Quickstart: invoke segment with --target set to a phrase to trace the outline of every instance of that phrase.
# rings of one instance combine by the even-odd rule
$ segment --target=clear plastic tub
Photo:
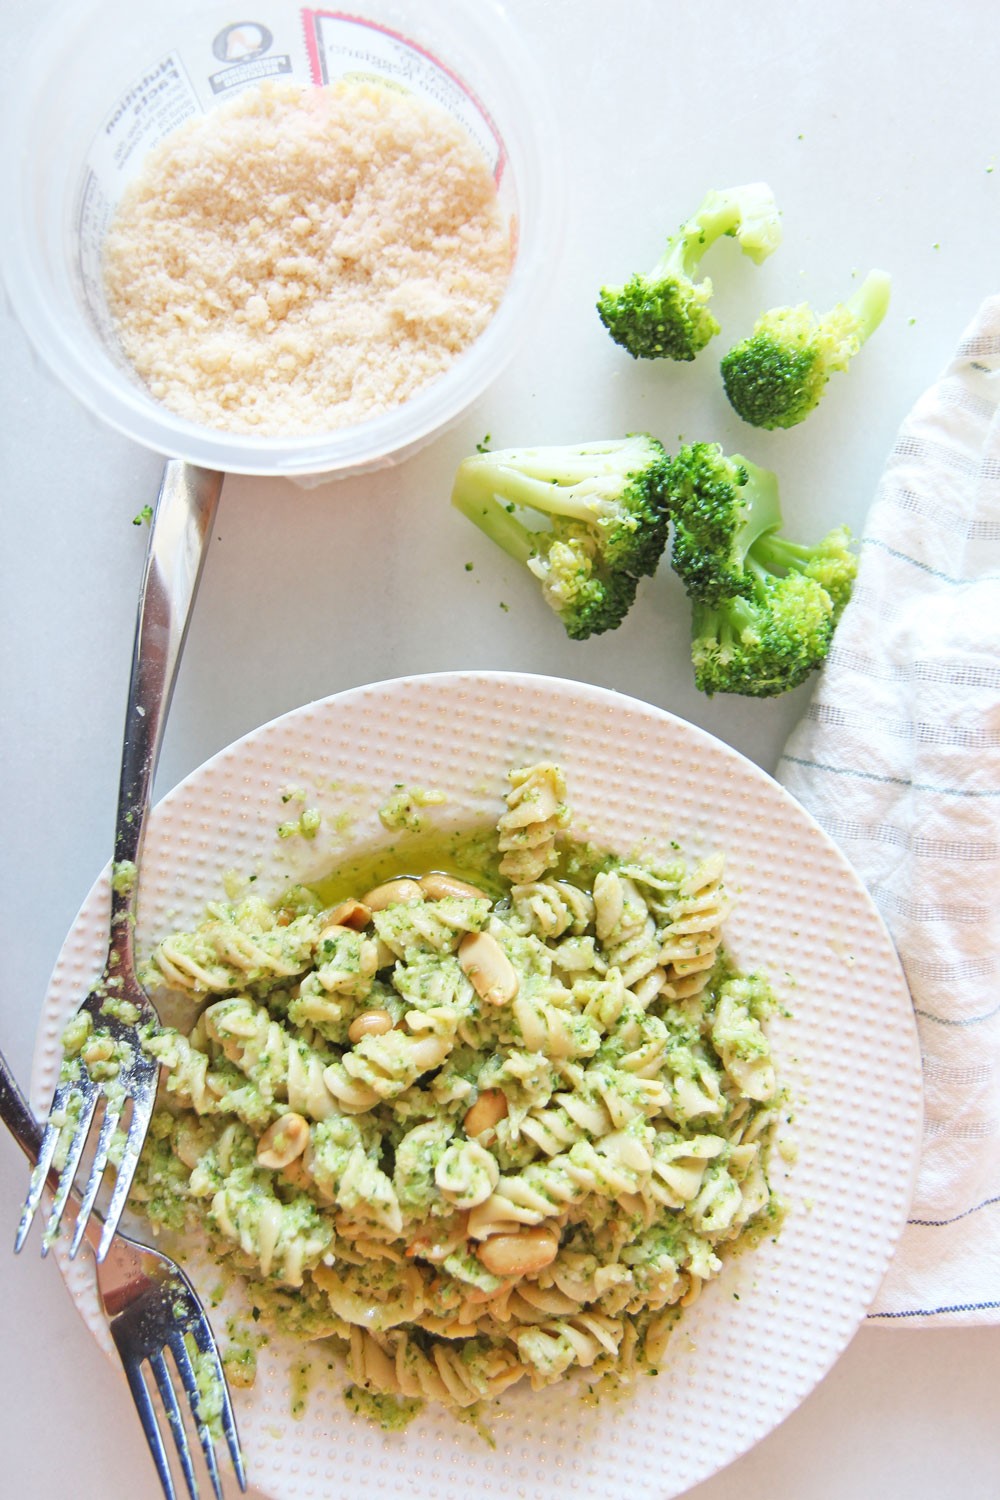
[[[356,472],[404,457],[459,416],[501,370],[532,323],[549,283],[561,231],[556,133],[546,108],[546,93],[532,59],[500,7],[488,0],[366,0],[343,11],[304,7],[293,0],[260,0],[247,8],[248,20],[235,20],[229,0],[107,0],[71,6],[36,39],[6,110],[0,202],[5,204],[0,240],[3,276],[15,312],[36,348],[58,377],[103,420],[149,448],[214,469],[241,473],[306,475]],[[120,195],[150,149],[185,118],[212,108],[267,77],[318,86],[350,73],[378,77],[443,103],[480,146],[497,179],[500,204],[514,231],[515,264],[501,305],[486,331],[441,377],[399,408],[350,428],[307,437],[267,438],[215,431],[174,416],[145,390],[118,349],[103,293],[100,265],[102,237]]]

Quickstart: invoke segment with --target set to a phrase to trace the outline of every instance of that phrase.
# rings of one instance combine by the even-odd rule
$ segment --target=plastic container
[[[531,57],[499,6],[486,0],[364,0],[344,12],[304,7],[293,0],[255,0],[240,21],[227,0],[110,0],[71,6],[35,40],[5,113],[7,159],[0,169],[0,189],[5,208],[0,236],[0,264],[14,311],[50,369],[99,417],[143,445],[212,469],[255,474],[342,474],[379,466],[407,455],[459,416],[498,374],[534,321],[553,268],[561,227],[556,132],[548,115],[545,90]],[[267,77],[320,86],[351,72],[377,77],[434,99],[460,121],[484,152],[496,177],[501,208],[512,224],[516,258],[501,307],[484,333],[442,376],[399,408],[352,427],[305,437],[256,437],[217,431],[176,417],[146,391],[119,351],[103,295],[100,261],[102,237],[121,193],[149,150],[186,117],[209,110]]]

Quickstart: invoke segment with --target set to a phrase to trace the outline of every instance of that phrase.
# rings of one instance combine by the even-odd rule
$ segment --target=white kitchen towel
[[[903,423],[864,527],[857,582],[807,713],[790,737],[776,775],[842,848],[865,882],[894,939],[909,983],[921,1042],[925,1091],[925,1127],[918,1181],[907,1228],[869,1316],[890,1325],[917,1326],[1000,1323],[1000,296],[984,302],[947,369]]]

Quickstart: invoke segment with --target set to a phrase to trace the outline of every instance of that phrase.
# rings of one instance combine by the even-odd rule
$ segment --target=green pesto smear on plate
[[[408,1426],[423,1408],[424,1404],[420,1399],[370,1392],[352,1383],[343,1392],[344,1401],[352,1413],[362,1416],[377,1425],[384,1431],[398,1431]]]

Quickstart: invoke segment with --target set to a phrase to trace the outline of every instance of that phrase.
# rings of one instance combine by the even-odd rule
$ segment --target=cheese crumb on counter
[[[105,289],[122,350],[153,396],[179,416],[214,428],[265,436],[291,436],[339,429],[394,409],[437,378],[485,329],[499,304],[510,269],[511,243],[488,164],[465,132],[443,109],[414,95],[365,82],[342,82],[322,89],[268,82],[179,127],[152,152],[123,197],[105,243]]]

